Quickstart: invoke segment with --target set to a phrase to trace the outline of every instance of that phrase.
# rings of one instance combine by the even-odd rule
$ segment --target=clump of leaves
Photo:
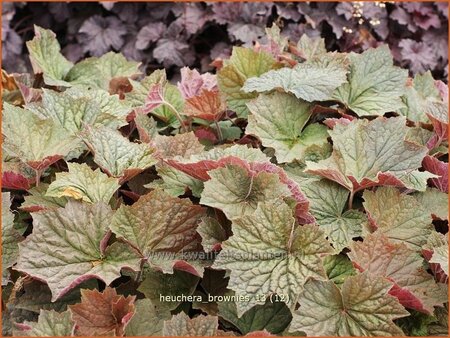
[[[138,64],[112,52],[72,64],[62,54],[54,33],[36,26],[34,39],[27,43],[34,74],[1,74],[6,85],[3,95],[2,289],[3,335],[42,336],[106,335],[129,336],[244,335],[373,336],[446,334],[447,328],[448,238],[448,177],[447,88],[428,72],[409,79],[407,71],[394,65],[388,46],[379,46],[358,54],[326,51],[324,40],[303,36],[296,45],[280,36],[278,27],[267,28],[267,44],[234,48],[231,57],[218,65],[216,75],[182,67],[178,83],[170,82],[164,69],[145,75],[140,73]]]

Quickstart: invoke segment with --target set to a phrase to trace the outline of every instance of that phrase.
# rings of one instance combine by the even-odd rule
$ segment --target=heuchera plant
[[[125,336],[154,335],[282,335],[335,336],[446,335],[448,331],[448,117],[447,86],[427,72],[409,79],[407,70],[394,66],[390,49],[384,45],[359,53],[327,52],[324,40],[303,35],[297,45],[287,40],[275,25],[266,30],[266,42],[249,47],[234,47],[230,58],[216,63],[216,74],[182,68],[180,82],[170,83],[163,68],[146,76],[140,72],[139,64],[112,52],[73,63],[63,57],[54,32],[35,26],[35,36],[27,45],[34,74],[2,74],[3,93],[2,132],[2,282],[3,334],[28,336],[111,335]]]

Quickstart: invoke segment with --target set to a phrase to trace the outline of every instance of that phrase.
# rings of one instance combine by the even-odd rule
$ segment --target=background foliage
[[[205,71],[211,70],[210,62],[216,58],[227,58],[231,51],[231,45],[250,45],[255,41],[264,40],[264,27],[269,26],[274,22],[282,26],[282,33],[295,42],[304,32],[311,37],[321,36],[326,39],[327,50],[358,51],[377,46],[381,42],[388,43],[397,63],[414,73],[432,70],[435,79],[443,79],[447,76],[448,6],[447,2],[425,3],[362,2],[344,3],[321,3],[313,2],[291,3],[118,3],[109,2],[98,3],[7,3],[3,4],[2,21],[3,65],[7,71],[30,68],[23,42],[32,38],[34,24],[51,29],[56,33],[63,48],[63,54],[71,61],[75,62],[87,56],[98,56],[112,50],[121,52],[128,58],[143,62],[148,71],[165,66],[175,68],[185,66],[195,67]]]

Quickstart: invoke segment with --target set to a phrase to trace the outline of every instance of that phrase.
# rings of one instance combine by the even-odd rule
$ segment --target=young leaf
[[[260,138],[264,147],[270,147],[275,149],[275,154],[279,163],[287,162],[291,162],[296,159],[300,160],[304,158],[307,150],[310,146],[316,146],[329,147],[327,141],[328,135],[326,126],[318,124],[312,124],[304,128],[311,115],[311,105],[305,102],[299,100],[288,94],[276,92],[270,94],[261,94],[253,101],[247,104],[251,113],[248,117],[248,124],[246,128],[246,134],[252,134]]]
[[[69,311],[65,311],[61,313],[59,313],[53,310],[48,311],[46,310],[41,310],[38,319],[37,323],[33,322],[25,322],[19,325],[23,329],[15,332],[15,335],[24,336],[30,336],[34,337],[39,336],[45,336],[49,337],[54,336],[74,336],[75,324],[72,319]]]
[[[355,266],[362,271],[367,271],[376,276],[381,276],[394,283],[392,288],[388,293],[398,298],[402,305],[409,308],[429,314],[433,314],[434,306],[441,306],[447,297],[447,294],[442,284],[440,285],[435,282],[432,275],[428,274],[423,265],[423,259],[420,254],[408,248],[406,244],[392,242],[384,235],[375,233],[366,237],[363,242],[355,242],[351,249],[349,256]]]
[[[185,313],[182,312],[176,315],[175,315],[169,320],[164,322],[163,333],[164,336],[216,336],[218,332],[218,318],[213,316],[205,316],[201,315],[192,319],[188,317]]]
[[[310,202],[310,211],[315,218],[317,223],[325,233],[335,249],[339,252],[350,245],[355,237],[360,237],[367,226],[367,217],[361,212],[357,210],[350,210],[344,211],[346,207],[349,193],[346,189],[333,182],[323,180],[314,182],[300,186]]]
[[[387,295],[392,284],[381,277],[373,276],[367,273],[357,275],[347,278],[340,289],[331,281],[310,280],[305,286],[304,290],[299,299],[300,307],[294,314],[289,331],[300,331],[313,336],[324,336],[328,335],[339,336],[396,336],[403,335],[402,330],[393,323],[393,319],[409,316],[408,312],[400,305],[395,297]]]
[[[384,45],[375,49],[371,48],[361,54],[349,53],[350,63],[349,82],[338,88],[334,95],[334,99],[340,100],[342,102],[359,116],[371,116],[382,115],[387,112],[396,111],[404,106],[400,97],[404,94],[408,71],[394,66],[392,56],[388,46]]]
[[[204,209],[198,205],[194,205],[187,199],[181,199],[173,197],[160,190],[155,190],[143,196],[135,203],[131,206],[122,205],[116,212],[110,226],[111,230],[120,238],[125,240],[138,250],[143,257],[148,259],[150,263],[158,266],[160,263],[160,259],[166,257],[169,262],[169,266],[160,266],[166,273],[172,273],[172,268],[177,262],[175,255],[176,253],[189,251],[198,248],[200,240],[196,230],[199,221],[204,215]]]
[[[56,178],[50,185],[47,190],[45,195],[51,197],[69,197],[82,200],[89,203],[94,203],[101,202],[108,203],[115,192],[119,188],[118,179],[109,177],[98,169],[94,171],[84,163],[80,164],[76,163],[67,163],[69,172],[64,172],[56,173]]]
[[[420,251],[428,239],[433,230],[431,223],[432,221],[430,213],[412,196],[400,193],[397,189],[390,187],[380,187],[374,192],[368,190],[364,191],[363,197],[364,201],[363,205],[367,213],[371,225],[375,228],[377,233],[382,233],[395,243],[404,243],[413,250]]]
[[[237,302],[238,317],[255,305],[264,303],[264,299],[255,299],[255,295],[268,296],[273,293],[286,296],[284,300],[292,310],[295,306],[299,295],[305,282],[311,277],[322,279],[327,279],[322,262],[322,257],[331,254],[333,250],[319,227],[312,225],[297,226],[292,209],[287,204],[279,200],[271,203],[260,203],[254,214],[235,219],[232,226],[233,234],[229,239],[222,244],[222,250],[216,259],[213,268],[230,270],[230,277],[229,288],[239,294],[251,296],[249,302]]]
[[[36,171],[41,171],[65,156],[76,147],[79,141],[74,137],[67,135],[66,131],[50,119],[43,120],[39,118],[30,111],[4,103],[3,107],[2,122],[2,130],[4,137],[3,146],[6,153],[18,158],[27,164]]]
[[[265,52],[256,52],[251,49],[239,47],[234,47],[230,59],[226,62],[224,67],[219,70],[217,77],[218,84],[220,91],[225,95],[229,109],[234,110],[240,118],[248,116],[248,109],[245,104],[257,96],[255,93],[245,93],[242,89],[246,80],[252,77],[256,77],[265,73],[275,67],[275,61],[271,55]]]
[[[97,290],[81,290],[82,299],[81,303],[69,306],[72,317],[76,324],[76,334],[83,336],[97,336],[106,335],[123,336],[125,328],[133,315],[135,311],[134,301],[136,296],[130,296],[126,297],[117,295],[115,288],[107,287],[102,293]]]
[[[426,180],[435,176],[427,172],[419,172],[422,160],[428,151],[426,147],[405,140],[408,130],[405,125],[405,117],[387,118],[382,117],[371,121],[365,120],[354,120],[345,125],[339,122],[329,133],[333,142],[333,153],[330,157],[317,163],[307,161],[306,172],[320,175],[337,182],[351,191],[352,195],[357,191],[370,187],[380,185],[388,185],[424,191],[426,187]]]
[[[272,70],[258,77],[248,79],[242,89],[245,92],[265,92],[280,88],[286,92],[294,94],[297,98],[309,102],[330,100],[335,89],[347,82],[346,74],[347,70],[344,57],[341,62],[319,62],[308,62],[301,63],[292,68],[284,68],[277,70]],[[339,61],[339,56],[335,56]]]
[[[87,128],[84,140],[94,154],[94,161],[110,176],[119,178],[121,183],[125,182],[145,169],[154,165],[157,161],[154,156],[154,150],[148,144],[138,144],[130,141],[121,135],[118,131],[110,129],[106,127],[99,127],[97,128]]]
[[[73,64],[66,59],[60,52],[60,45],[56,38],[56,35],[50,30],[44,29],[38,26],[34,26],[35,35],[34,39],[26,43],[30,56],[30,60],[35,74],[43,74],[44,80],[47,85],[58,86],[68,86],[67,82],[63,80],[73,65]]]
[[[33,213],[33,232],[19,246],[20,253],[16,269],[46,282],[52,292],[52,301],[56,300],[83,281],[90,278],[98,278],[104,281],[107,285],[120,276],[120,270],[126,267],[138,271],[140,260],[136,252],[123,243],[116,242],[106,248],[106,244],[110,236],[107,226],[111,223],[112,213],[111,209],[102,203],[90,205],[70,200],[64,208]],[[37,261],[36,257],[41,257]]]

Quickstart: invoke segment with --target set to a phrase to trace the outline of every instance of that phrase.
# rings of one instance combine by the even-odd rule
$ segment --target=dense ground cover
[[[327,50],[327,40],[305,34],[288,40],[276,24],[264,30],[264,37],[253,45],[232,47],[231,56],[216,60],[210,73],[183,66],[179,73],[171,65],[145,74],[139,63],[113,51],[73,62],[62,55],[60,42],[52,31],[36,26],[33,38],[26,43],[32,69],[31,73],[2,72],[3,95],[2,132],[2,299],[4,335],[173,335],[236,335],[259,334],[288,335],[448,335],[448,87],[430,71],[413,73],[396,65],[389,46],[384,44],[356,53]],[[443,67],[432,70],[443,75]]]

